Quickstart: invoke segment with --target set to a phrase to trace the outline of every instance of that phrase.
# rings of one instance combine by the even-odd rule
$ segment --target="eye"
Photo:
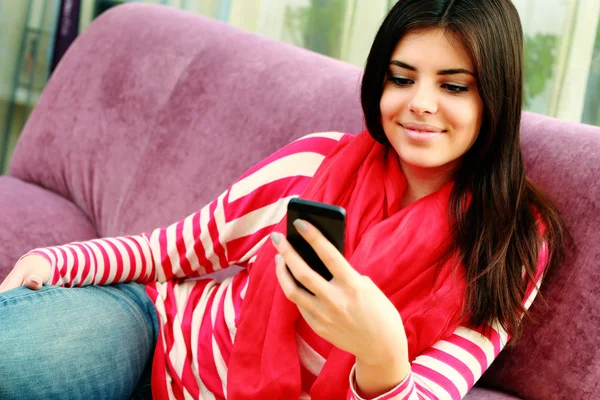
[[[406,78],[390,76],[388,76],[388,80],[395,85],[399,87],[404,87],[414,83],[414,81],[410,79]]]
[[[444,84],[441,86],[449,92],[454,94],[466,92],[469,90],[468,86],[464,86],[451,84]]]

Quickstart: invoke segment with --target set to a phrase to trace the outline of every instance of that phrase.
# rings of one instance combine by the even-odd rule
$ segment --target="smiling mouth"
[[[410,130],[411,132],[415,132],[425,134],[434,134],[443,133],[447,130],[443,130],[431,125],[423,124],[411,123],[407,123],[405,124],[398,124],[401,126],[406,130]]]
[[[406,135],[409,140],[415,143],[425,143],[436,138],[436,137],[440,136],[446,132],[445,130],[441,130],[435,127],[427,125],[408,124],[404,125],[403,124],[399,124],[403,129]]]

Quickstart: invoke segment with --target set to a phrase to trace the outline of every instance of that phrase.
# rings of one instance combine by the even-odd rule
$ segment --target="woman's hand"
[[[399,366],[404,373],[399,379],[399,383],[409,372],[407,340],[400,314],[381,290],[375,285],[371,279],[356,272],[339,251],[313,226],[306,221],[296,220],[294,224],[299,232],[312,247],[333,275],[332,281],[327,281],[309,267],[290,245],[282,234],[274,233],[271,237],[278,252],[276,259],[276,271],[278,280],[286,297],[297,305],[303,317],[315,333],[335,346],[356,356],[357,364],[374,368],[381,367],[393,368]],[[295,278],[315,295],[312,295],[297,285],[285,266],[287,265]]]
[[[38,255],[33,254],[21,259],[0,285],[0,293],[16,288],[23,285],[27,286],[29,289],[36,290],[40,289],[44,283],[47,283],[50,277],[51,267],[50,263],[43,257]]]

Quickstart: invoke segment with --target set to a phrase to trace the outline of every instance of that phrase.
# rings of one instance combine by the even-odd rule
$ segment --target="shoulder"
[[[270,169],[280,169],[286,166],[291,166],[293,170],[302,175],[302,167],[307,168],[311,171],[320,164],[323,160],[337,145],[341,140],[352,138],[351,134],[339,132],[319,132],[305,135],[288,144],[252,167],[243,174],[239,179],[243,179],[261,170]]]
[[[339,132],[332,131],[328,132],[323,132],[313,133],[305,135],[285,146],[282,150],[286,149],[293,152],[316,152],[326,156],[330,152],[336,147],[339,142],[354,137],[350,134]]]

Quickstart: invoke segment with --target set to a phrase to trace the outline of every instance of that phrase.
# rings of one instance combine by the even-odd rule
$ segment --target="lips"
[[[404,128],[413,131],[417,132],[430,133],[439,133],[444,132],[443,130],[434,126],[426,124],[412,123],[405,123],[400,125],[404,127]]]
[[[441,135],[446,131],[431,125],[424,124],[410,123],[400,124],[403,128],[409,140],[415,143],[419,143],[423,144]]]

